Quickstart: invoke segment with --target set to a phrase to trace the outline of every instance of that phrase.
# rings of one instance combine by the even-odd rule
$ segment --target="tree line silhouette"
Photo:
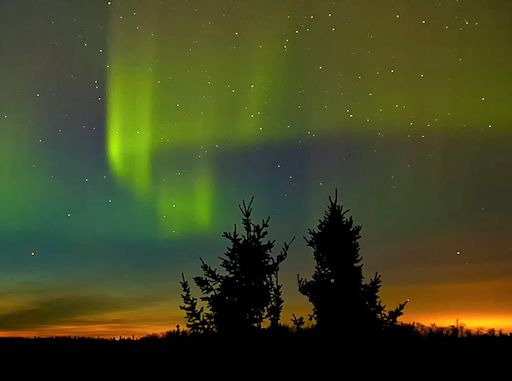
[[[201,259],[201,274],[192,278],[202,294],[199,299],[192,295],[190,284],[182,273],[181,283],[183,304],[179,307],[185,312],[187,327],[192,334],[215,333],[229,335],[241,335],[259,331],[265,326],[274,331],[281,327],[280,316],[283,308],[282,285],[279,281],[279,267],[287,257],[293,239],[285,243],[277,255],[273,255],[275,241],[269,239],[269,217],[258,223],[252,219],[253,197],[249,203],[243,202],[239,207],[242,219],[242,232],[237,231],[236,224],[232,232],[222,234],[230,242],[227,250],[220,258],[220,270],[211,266]],[[395,309],[387,310],[380,299],[381,277],[377,273],[369,281],[365,282],[359,244],[361,226],[354,224],[353,219],[338,201],[337,189],[333,198],[329,196],[329,204],[316,229],[309,229],[306,242],[313,252],[315,267],[311,280],[297,276],[298,291],[307,298],[314,308],[310,318],[316,332],[333,334],[344,329],[375,335],[396,327],[407,302],[400,303]],[[292,322],[298,332],[305,323],[304,318],[293,315]]]

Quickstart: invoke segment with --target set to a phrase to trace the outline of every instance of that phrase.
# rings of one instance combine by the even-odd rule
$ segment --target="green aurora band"
[[[482,16],[479,23],[460,20],[474,48],[480,49],[479,56],[469,57],[457,30],[443,29],[445,15],[428,18],[429,29],[403,23],[400,18],[386,28],[394,38],[390,40],[368,32],[378,20],[371,17],[359,20],[365,25],[353,25],[339,20],[365,9],[376,16],[375,3],[347,4],[343,13],[332,14],[328,3],[315,4],[315,14],[307,18],[296,18],[295,13],[304,13],[305,4],[291,1],[279,3],[260,2],[240,8],[234,5],[203,3],[200,12],[192,7],[187,10],[172,3],[147,2],[142,8],[138,2],[124,1],[115,4],[111,17],[109,40],[107,124],[107,152],[110,168],[117,179],[142,199],[154,204],[163,236],[209,230],[212,223],[213,207],[219,193],[215,170],[216,154],[264,143],[297,141],[314,127],[315,133],[325,136],[356,130],[356,134],[401,131],[407,130],[418,136],[429,130],[458,129],[462,132],[491,124],[498,129],[512,116],[506,100],[511,91],[503,84],[510,83],[510,74],[485,70],[487,59],[498,61],[503,53],[489,52],[485,42],[487,38],[500,39],[500,35],[487,36],[476,32],[492,20]],[[167,174],[158,170],[156,156],[168,161]],[[453,67],[452,62],[460,62],[461,69],[447,74],[446,67]],[[413,47],[427,41],[434,45],[424,51]],[[472,66],[463,66],[465,58],[471,58]],[[329,26],[345,24],[343,31]],[[190,17],[200,20],[192,24],[185,21]],[[437,33],[432,35],[433,24],[439,24]],[[346,88],[343,84],[347,80],[355,85]],[[463,94],[457,91],[462,85],[467,88]],[[434,53],[440,60],[426,59]],[[221,14],[212,22],[211,14]],[[460,51],[452,49],[453,45],[461,47]],[[325,79],[337,73],[331,81]],[[419,15],[421,10],[410,8]],[[315,94],[314,102],[308,94]],[[251,17],[255,12],[262,17]]]
[[[206,48],[197,56],[179,44],[173,44],[173,32],[166,29],[166,24],[177,22],[157,18],[160,11],[154,4],[142,10],[146,27],[142,29],[125,18],[131,6],[123,1],[113,13],[111,26],[110,55],[108,70],[107,149],[110,168],[117,178],[141,197],[155,200],[161,219],[161,230],[164,235],[205,230],[211,226],[213,201],[216,188],[211,162],[221,145],[227,149],[252,145],[263,142],[262,131],[265,121],[265,114],[279,111],[274,109],[275,84],[281,75],[278,62],[280,45],[271,43],[276,30],[267,30],[268,37],[266,41],[257,40],[255,36],[245,36],[246,41],[240,41],[235,31],[229,44],[215,53]],[[162,182],[155,178],[154,157],[159,151],[170,152],[169,162],[175,168],[174,175]],[[211,35],[208,31],[203,32],[216,47],[215,39],[222,40],[225,28],[220,28]],[[290,132],[286,130],[275,128],[269,131],[273,139],[286,138]],[[221,104],[215,97],[224,93]],[[256,44],[263,44],[270,46],[264,50]],[[243,49],[237,49],[237,44],[244,45]],[[180,28],[187,29],[183,23]]]

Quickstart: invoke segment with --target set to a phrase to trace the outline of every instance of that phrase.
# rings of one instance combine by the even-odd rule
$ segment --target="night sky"
[[[245,1],[86,1],[0,0],[0,335],[135,335],[166,330],[183,323],[178,282],[183,271],[189,278],[199,272],[200,257],[215,265],[228,243],[220,235],[240,221],[237,203],[254,195],[256,218],[271,216],[270,233],[278,244],[297,236],[282,270],[286,305],[282,320],[288,324],[291,313],[307,316],[311,309],[307,299],[297,292],[296,275],[312,274],[312,254],[301,237],[317,222],[336,187],[357,223],[363,226],[361,243],[366,275],[382,273],[384,302],[390,306],[410,298],[403,320],[448,325],[458,319],[470,326],[512,328],[512,106],[512,4],[509,0],[368,1],[259,0]]]

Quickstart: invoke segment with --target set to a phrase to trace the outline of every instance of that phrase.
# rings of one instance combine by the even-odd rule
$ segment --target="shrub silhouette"
[[[222,273],[208,265],[201,259],[202,275],[194,277],[194,282],[199,288],[202,295],[200,299],[205,303],[205,307],[200,307],[197,298],[193,297],[188,283],[184,276],[181,282],[183,305],[179,307],[185,311],[188,328],[193,332],[198,333],[213,331],[224,334],[246,333],[262,327],[263,322],[267,320],[272,328],[279,325],[280,315],[283,307],[282,288],[278,278],[279,265],[284,261],[287,255],[290,243],[285,243],[280,253],[274,258],[272,254],[275,242],[268,239],[269,218],[265,219],[260,223],[254,223],[251,216],[253,199],[247,205],[244,200],[239,206],[242,216],[243,233],[238,233],[236,224],[232,233],[226,232],[222,235],[229,241],[229,246],[225,254],[221,258]]]
[[[295,332],[298,332],[302,330],[305,323],[304,318],[301,316],[298,317],[293,314],[291,320],[295,330]]]
[[[347,216],[348,210],[343,210],[343,206],[338,203],[336,190],[334,200],[329,196],[329,204],[323,218],[319,220],[317,229],[309,229],[309,238],[305,238],[308,246],[312,248],[315,262],[315,270],[311,280],[302,279],[298,276],[299,292],[306,296],[313,305],[313,312],[312,317],[316,322],[317,329],[331,332],[343,330],[354,332],[375,333],[396,324],[398,317],[402,315],[406,303],[400,304],[395,310],[387,312],[380,299],[379,292],[381,285],[381,277],[377,273],[368,283],[364,283],[362,259],[359,253],[359,243],[361,226],[355,225],[352,216]]]

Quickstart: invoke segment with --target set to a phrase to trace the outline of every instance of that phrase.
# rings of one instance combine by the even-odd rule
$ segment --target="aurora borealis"
[[[458,319],[469,325],[512,329],[512,253],[510,243],[512,203],[512,70],[512,4],[507,0],[373,1],[156,1],[76,1],[0,0],[0,335],[70,334],[125,335],[162,331],[182,322],[178,282],[181,273],[196,274],[202,257],[213,264],[226,246],[220,235],[239,221],[237,203],[254,195],[256,216],[271,216],[270,232],[279,244],[296,236],[283,270],[286,324],[292,312],[306,316],[311,307],[296,289],[296,274],[312,272],[312,257],[301,237],[315,224],[334,189],[339,187],[343,202],[363,228],[362,253],[367,274],[382,273],[384,301],[392,305],[409,298],[404,320],[449,325]]]

